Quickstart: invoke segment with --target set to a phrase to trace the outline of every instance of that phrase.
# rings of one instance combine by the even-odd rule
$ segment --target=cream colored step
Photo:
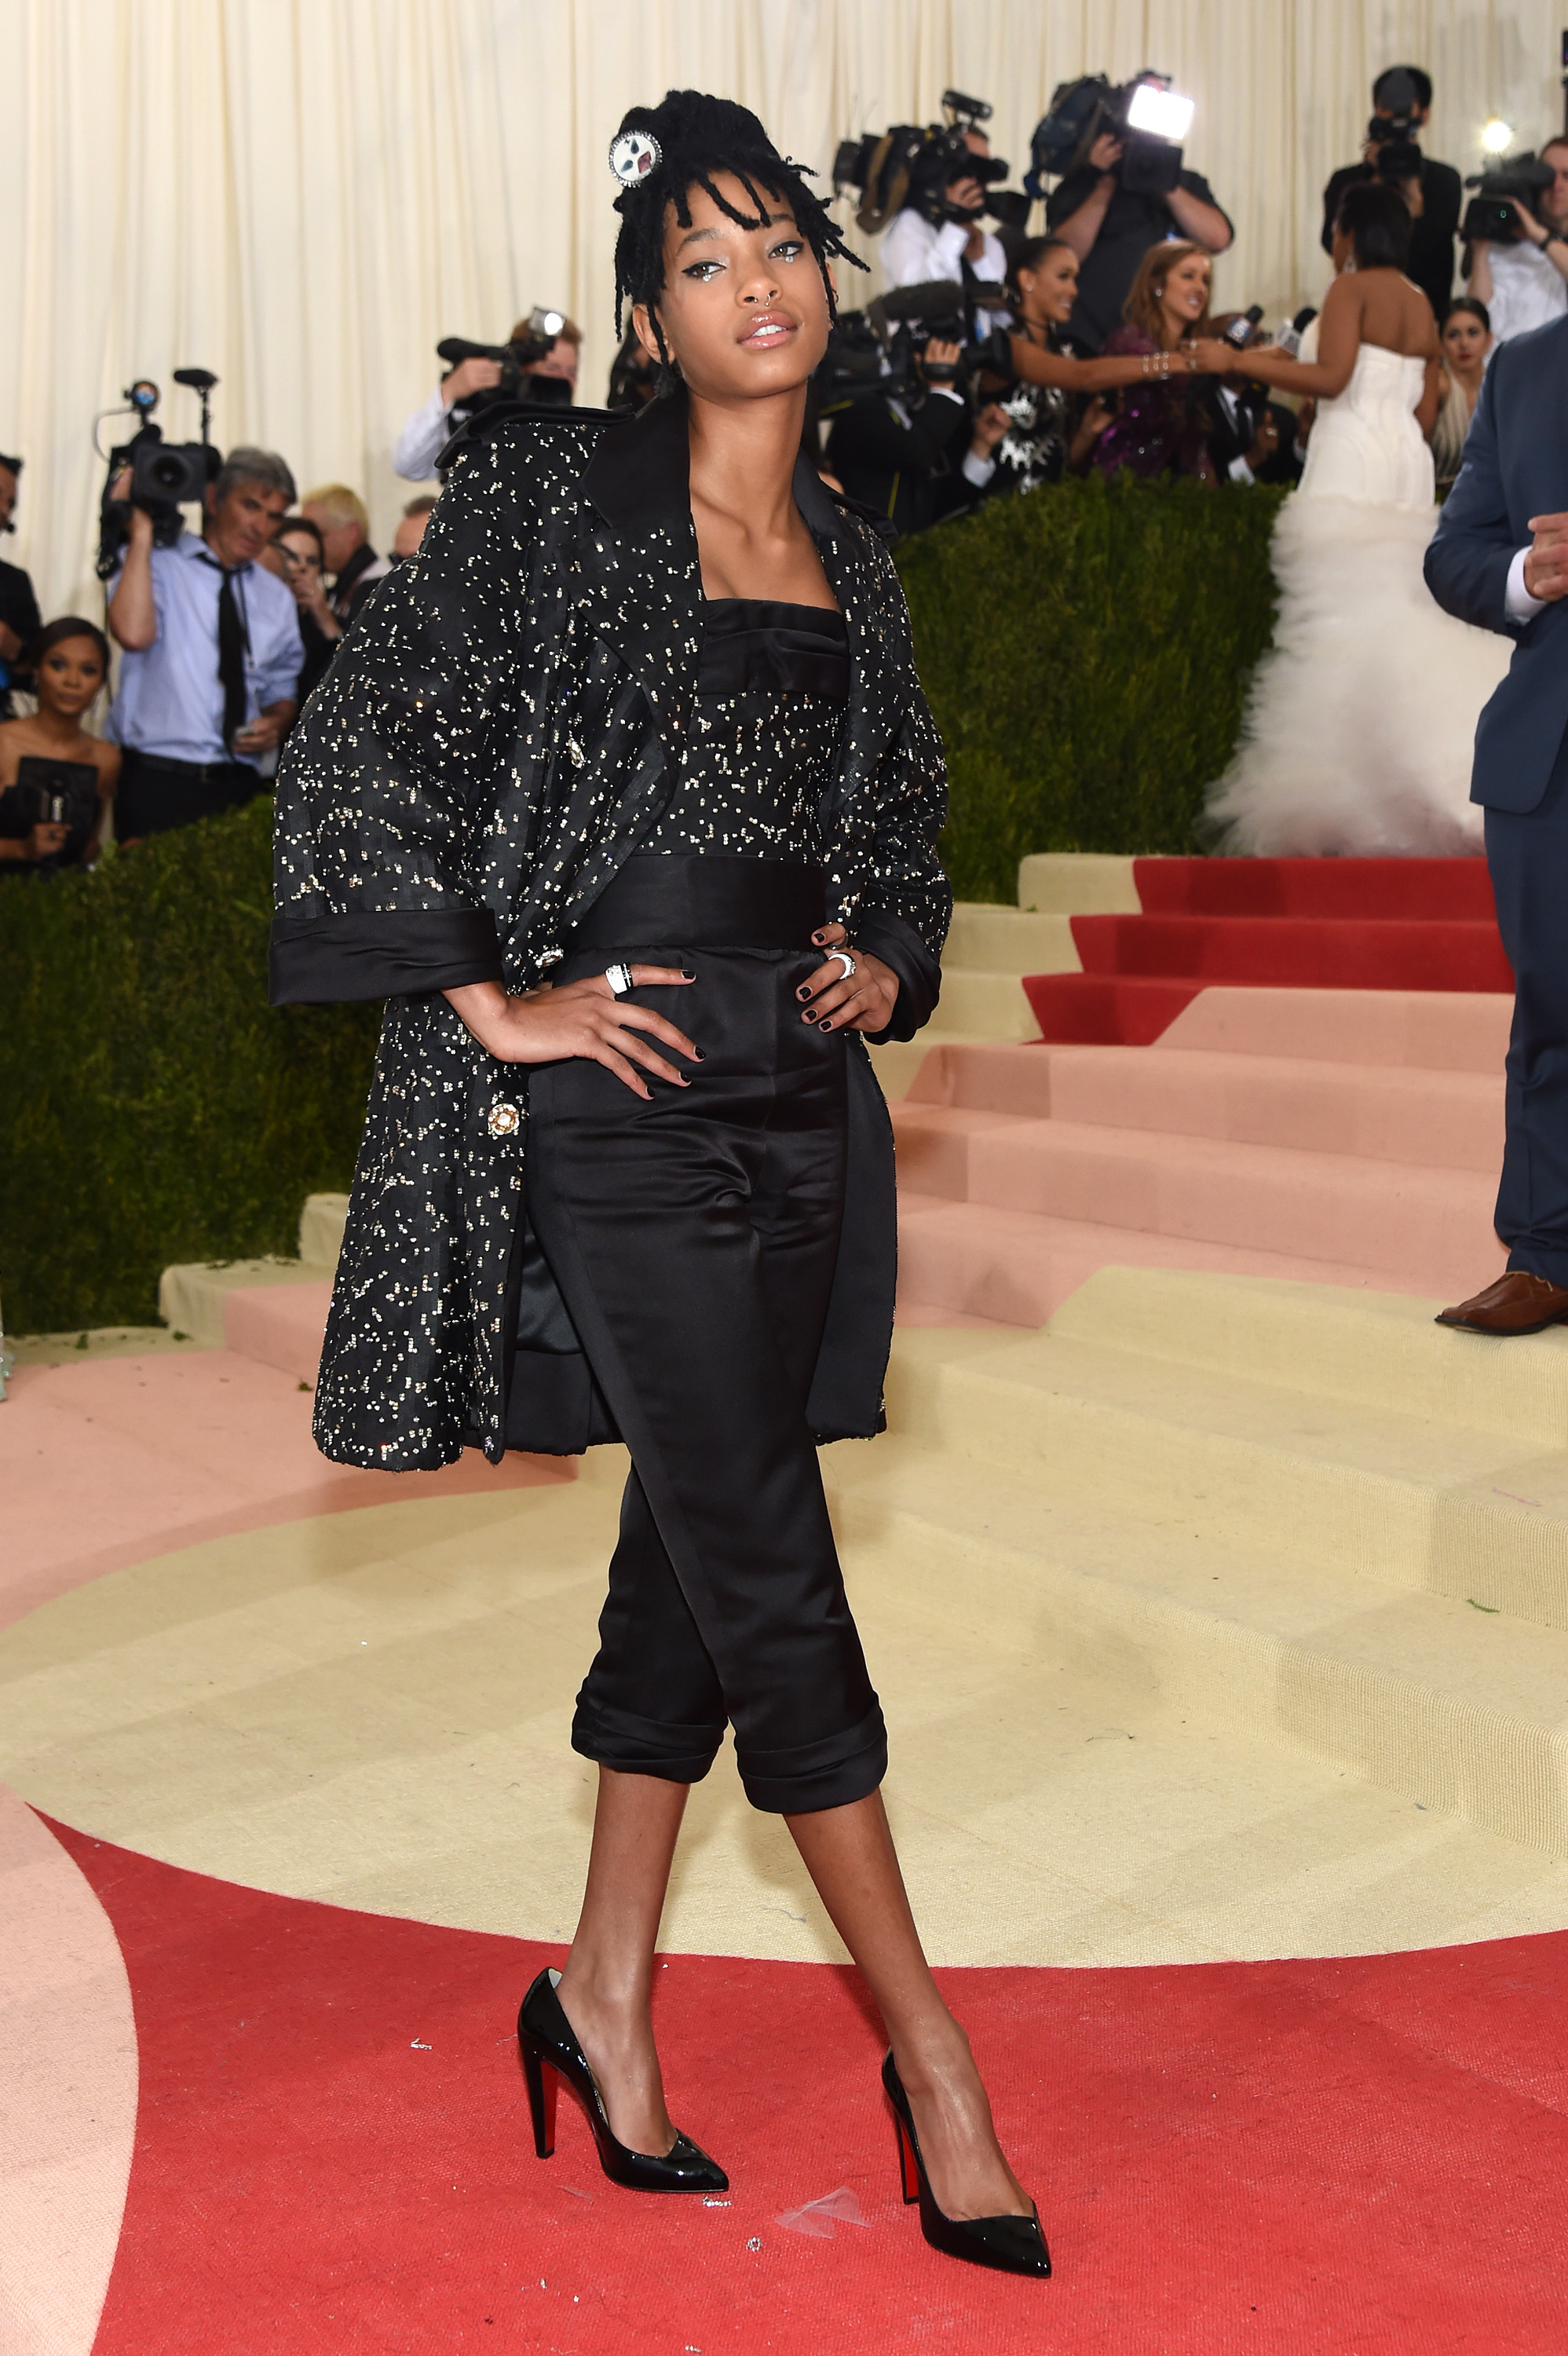
[[[1040,973],[1081,971],[1083,966],[1072,932],[1070,916],[1061,914],[1040,914],[998,904],[957,902],[943,954],[944,980],[958,968],[1025,975]]]
[[[301,1260],[315,1266],[336,1269],[341,1248],[349,1199],[346,1194],[315,1194],[307,1197],[301,1215],[299,1249]]]
[[[920,1035],[929,1045],[940,1040],[1025,1041],[1040,1037],[1039,1026],[1018,974],[944,967],[941,999],[932,1019]]]
[[[159,1312],[167,1326],[208,1348],[227,1347],[226,1303],[230,1291],[284,1285],[322,1283],[335,1275],[349,1200],[346,1194],[320,1194],[307,1196],[300,1222],[300,1257],[293,1259],[279,1257],[171,1265],[161,1273],[158,1300]]]
[[[1313,1391],[1334,1400],[1378,1409],[1396,1400],[1403,1412],[1511,1437],[1522,1449],[1568,1449],[1568,1327],[1502,1342],[1450,1331],[1434,1323],[1437,1303],[1400,1294],[1166,1269],[1104,1267],[1087,1280],[1051,1320],[1053,1337],[1089,1340],[1170,1363]]]
[[[1134,879],[1134,859],[1118,855],[1059,853],[1030,855],[1019,862],[1019,902],[1020,909],[1063,914],[1141,913],[1141,903]]]
[[[837,1517],[857,1558],[896,1568],[907,1601],[936,1627],[1016,1626],[1021,1643],[1067,1673],[1114,1678],[1125,1691],[1213,1721],[1265,1731],[1364,1778],[1556,1857],[1568,1854],[1568,1633],[1475,1611],[1464,1599],[1402,1593],[1323,1562],[1307,1580],[1269,1550],[1221,1547],[1174,1518],[1167,1528],[1123,1519],[1110,1490],[1097,1514],[1058,1499],[1053,1483],[1028,1481],[906,1443],[875,1452],[834,1451],[829,1460]]]
[[[1547,1628],[1568,1630],[1568,1451],[1522,1448],[1515,1437],[1415,1415],[1349,1404],[1253,1376],[1230,1376],[1061,1335],[999,1341],[989,1354],[959,1361],[900,1353],[889,1393],[890,1419],[959,1459],[1026,1477],[1053,1496],[1097,1511],[1108,1498],[1129,1525],[1179,1526],[1208,1541],[1317,1577],[1326,1562],[1341,1574],[1411,1591],[1446,1595]]]

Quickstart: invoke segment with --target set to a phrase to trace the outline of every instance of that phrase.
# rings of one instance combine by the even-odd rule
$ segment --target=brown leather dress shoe
[[[1435,1322],[1457,1329],[1502,1337],[1537,1333],[1554,1323],[1568,1320],[1568,1290],[1532,1272],[1511,1270],[1473,1298],[1442,1312]]]

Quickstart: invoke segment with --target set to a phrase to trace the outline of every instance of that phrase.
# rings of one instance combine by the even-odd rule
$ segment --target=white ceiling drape
[[[1058,81],[1083,70],[1164,70],[1199,102],[1189,152],[1238,225],[1218,284],[1226,305],[1262,301],[1271,318],[1321,292],[1317,195],[1330,168],[1354,155],[1374,70],[1402,59],[1425,64],[1438,86],[1430,151],[1475,170],[1480,123],[1496,110],[1532,145],[1563,123],[1555,0],[0,0],[0,217],[5,221],[7,332],[0,341],[0,444],[27,457],[18,534],[0,545],[32,572],[47,615],[88,603],[100,466],[91,451],[91,420],[139,373],[165,386],[160,421],[173,439],[195,434],[196,402],[169,382],[176,365],[217,370],[216,437],[281,449],[304,486],[335,477],[363,487],[383,540],[405,496],[388,462],[398,423],[436,380],[432,345],[446,333],[494,338],[535,301],[562,304],[585,327],[584,397],[600,400],[612,353],[610,137],[624,106],[675,83],[705,86],[754,106],[785,151],[825,170],[839,136],[898,120],[932,120],[947,84],[992,100],[997,148],[1022,168],[1030,131]]]

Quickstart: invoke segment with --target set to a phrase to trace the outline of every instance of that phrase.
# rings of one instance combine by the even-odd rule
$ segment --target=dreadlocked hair
[[[647,308],[660,356],[656,391],[667,394],[675,384],[674,367],[656,306],[665,284],[664,256],[666,209],[673,205],[680,227],[690,227],[689,188],[699,186],[725,215],[744,228],[760,228],[778,204],[787,208],[817,262],[827,292],[830,319],[837,313],[827,264],[835,257],[863,270],[869,266],[848,248],[822,200],[805,185],[806,167],[779,155],[756,115],[736,102],[694,91],[671,91],[656,108],[633,107],[624,118],[617,133],[645,132],[657,143],[661,160],[636,187],[624,188],[614,201],[622,220],[615,249],[616,334],[623,335],[624,315],[639,303]],[[714,183],[720,173],[738,179],[755,211],[749,215],[735,207]]]

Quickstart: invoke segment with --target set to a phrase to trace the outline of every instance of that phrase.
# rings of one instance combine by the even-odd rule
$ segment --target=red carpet
[[[1568,2340],[1568,2237],[1560,2190],[1568,2166],[1568,1934],[1371,1959],[1129,1970],[950,1972],[944,1978],[988,2073],[1004,2136],[1041,2206],[1059,2270],[1051,2284],[1015,2283],[937,2259],[897,2199],[892,2136],[874,2079],[880,2046],[848,1976],[825,1967],[673,1957],[659,1977],[658,2026],[677,2116],[731,2168],[730,2206],[648,2200],[609,2186],[573,2114],[549,2164],[533,2158],[511,2030],[518,1994],[551,1950],[275,1898],[165,1867],[56,1826],[112,1918],[130,1969],[143,2064],[138,2136],[124,2226],[94,2356],[314,2356],[314,2351],[531,2350],[570,2355],[878,2355],[910,2346],[1103,2356],[1555,2354]],[[780,2227],[778,2216],[847,2186],[868,2221],[816,2239]]]
[[[1046,1042],[1148,1045],[1202,989],[1211,985],[1511,992],[1513,980],[1497,932],[1488,873],[1482,859],[1388,860],[1143,859],[1133,862],[1142,915],[1074,916],[1070,922],[1084,971],[1027,978],[1023,985]]]

